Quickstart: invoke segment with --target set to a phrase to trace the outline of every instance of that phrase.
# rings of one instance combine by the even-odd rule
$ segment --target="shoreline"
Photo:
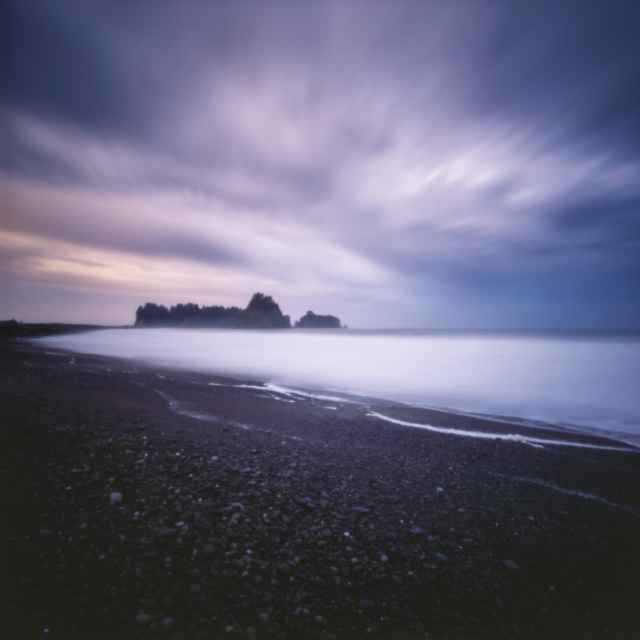
[[[394,419],[446,428],[509,435],[515,425],[425,409],[365,406],[275,393],[269,387],[218,376],[146,366],[105,357],[47,353],[49,346],[0,342],[3,458],[3,558],[7,637],[114,638],[147,637],[188,638],[406,638],[429,637],[452,638],[633,638],[640,622],[636,604],[640,591],[640,475],[637,452],[548,445],[543,450],[518,440],[471,438],[397,425],[367,415],[376,411]],[[547,435],[585,444],[605,444],[604,438],[555,430]],[[518,431],[534,438],[542,429],[517,425]],[[111,493],[122,497],[111,505]]]
[[[487,414],[446,407],[429,406],[390,398],[384,398],[336,390],[316,389],[306,386],[297,386],[267,381],[257,374],[242,378],[242,374],[210,371],[203,369],[190,369],[188,365],[171,365],[167,363],[150,362],[126,357],[86,353],[64,347],[50,346],[49,349],[56,349],[67,354],[71,358],[77,356],[113,358],[120,366],[128,366],[134,363],[144,368],[206,375],[228,380],[228,386],[234,386],[234,381],[281,389],[285,395],[292,392],[294,396],[305,396],[318,399],[333,397],[334,400],[366,406],[392,407],[407,410],[428,428],[432,416],[436,416],[436,421],[444,421],[448,426],[451,422],[451,417],[456,417],[459,424],[479,420],[484,429],[488,423],[507,426],[509,434],[516,436],[521,435],[533,445],[540,438],[550,438],[557,441],[563,435],[570,445],[581,441],[590,442],[595,446],[640,450],[640,436],[629,432],[576,424],[555,423],[551,421],[529,417]],[[60,334],[84,332],[76,329],[74,325],[61,325]],[[24,344],[31,344],[37,348],[46,346],[42,343],[30,341],[27,335]],[[404,426],[415,427],[423,426],[417,422]],[[395,420],[389,416],[388,421]],[[499,427],[499,433],[504,429]]]
[[[318,394],[330,393],[376,403],[385,402],[514,425],[516,429],[531,427],[607,438],[640,448],[640,435],[637,430],[640,409],[629,381],[636,376],[639,342],[632,342],[627,357],[612,364],[610,349],[601,343],[591,344],[576,353],[568,342],[563,342],[564,365],[560,374],[550,365],[558,355],[546,341],[540,355],[524,367],[522,356],[508,359],[488,376],[484,376],[484,359],[479,360],[473,350],[488,348],[482,342],[469,346],[470,362],[462,368],[459,357],[448,365],[445,345],[421,341],[394,343],[394,355],[364,368],[359,363],[368,362],[373,348],[386,346],[357,341],[345,343],[324,331],[320,340],[309,337],[298,344],[271,332],[249,332],[240,338],[238,332],[215,331],[169,330],[164,334],[142,329],[124,334],[107,332],[103,341],[98,334],[66,338],[50,338],[48,342],[76,350],[127,358],[134,354],[147,359],[150,366],[168,367],[236,377],[247,376],[260,383],[266,380]],[[441,359],[443,378],[434,374],[434,367],[422,364],[431,361],[434,355]],[[415,347],[422,357],[397,358],[408,345]],[[215,368],[203,355],[209,349],[218,354]],[[488,350],[505,349],[504,337]],[[517,348],[526,351],[536,345],[524,344]],[[586,358],[590,364],[585,368],[580,363]],[[336,390],[314,392],[314,388]],[[455,353],[458,345],[450,344]],[[555,388],[548,380],[555,380]]]

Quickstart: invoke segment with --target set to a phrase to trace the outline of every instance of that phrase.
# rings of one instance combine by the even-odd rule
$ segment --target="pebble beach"
[[[2,466],[2,584],[0,637],[9,639],[240,638],[403,639],[636,639],[640,625],[640,451],[630,445],[592,436],[533,428],[381,402],[280,393],[260,383],[54,350],[30,342],[4,340],[0,345],[0,427]],[[494,434],[486,438],[461,436],[447,430]],[[431,425],[441,431],[410,427],[400,423]],[[549,440],[545,445],[522,441],[528,437]]]

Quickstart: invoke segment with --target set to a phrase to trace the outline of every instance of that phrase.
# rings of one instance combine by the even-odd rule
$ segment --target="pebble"
[[[136,618],[136,622],[140,624],[145,624],[149,622],[151,618],[152,617],[148,614],[142,613],[144,614],[139,614]]]
[[[505,560],[504,559],[504,563],[507,568],[513,571],[517,571],[519,570],[519,566],[513,561],[509,559]]]
[[[123,499],[123,495],[121,493],[117,492],[111,492],[109,496],[111,505],[112,504],[116,504],[121,503]]]

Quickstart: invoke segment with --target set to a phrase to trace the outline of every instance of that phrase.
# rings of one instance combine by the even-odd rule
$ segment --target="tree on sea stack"
[[[236,322],[236,328],[291,328],[290,317],[282,314],[279,306],[273,299],[273,298],[262,293],[255,293],[246,309],[242,312]]]

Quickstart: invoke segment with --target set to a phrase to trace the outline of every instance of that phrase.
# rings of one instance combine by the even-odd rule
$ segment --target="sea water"
[[[488,332],[416,331],[292,330],[258,331],[254,330],[158,329],[114,329],[44,338],[46,344],[80,352],[134,359],[160,366],[260,380],[284,386],[378,398],[412,405],[536,424],[550,424],[563,428],[603,434],[640,445],[640,334]]]

